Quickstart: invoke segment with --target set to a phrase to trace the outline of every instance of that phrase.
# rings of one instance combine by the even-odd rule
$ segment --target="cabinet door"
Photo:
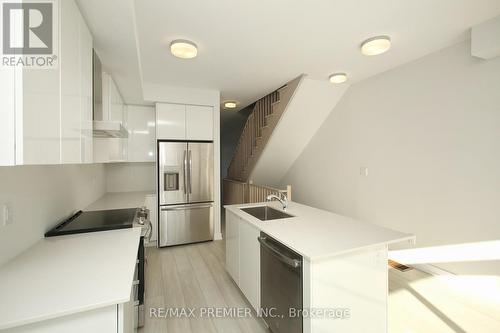
[[[81,108],[81,147],[82,163],[93,163],[93,111],[92,88],[93,84],[92,79],[93,63],[92,65],[93,49],[93,41],[92,36],[82,16],[80,14],[80,56],[81,80],[82,80],[80,96]]]
[[[0,146],[0,166],[15,165],[15,68],[0,68]]]
[[[22,78],[19,83],[17,73],[16,74],[16,95],[19,94],[19,99],[23,102],[16,105],[16,164],[21,165],[28,165],[59,164],[61,160],[60,157],[61,132],[60,111],[60,74],[61,62],[59,69],[41,70],[23,69]]]
[[[238,286],[239,284],[239,272],[240,268],[239,259],[239,228],[240,222],[238,217],[226,209],[225,225],[226,233],[225,231],[226,243],[226,269]]]
[[[1,332],[16,333],[65,333],[69,332],[74,333],[87,333],[91,332],[108,333],[115,333],[119,332],[118,320],[120,319],[116,304],[95,309],[45,320],[31,324],[20,326],[5,330]]]
[[[104,163],[123,162],[127,162],[126,157],[127,153],[124,144],[125,139],[119,138],[94,138],[93,145],[93,159],[94,163]]]
[[[185,105],[174,104],[156,103],[156,131],[158,139],[162,139],[185,140],[186,138],[186,109]]]
[[[260,307],[260,246],[257,238],[260,234],[259,230],[243,220],[239,227],[239,239],[240,243],[239,254],[240,269],[239,286],[245,296],[257,312],[259,311]]]
[[[132,288],[130,296],[130,301],[125,303],[117,304],[117,333],[132,333],[136,332],[135,325],[136,327],[136,316],[135,312],[137,308],[134,305],[134,288]]]
[[[70,0],[61,2],[61,39],[60,56],[61,86],[61,163],[81,163],[81,96],[82,75],[80,59],[81,54],[80,41],[80,23],[81,17],[77,6],[74,1]]]
[[[155,126],[155,111],[153,107],[143,106],[126,106],[127,120],[128,118],[127,127],[129,131],[128,144],[128,162],[155,162],[156,149],[155,145],[156,141]]]
[[[189,140],[213,140],[213,108],[208,106],[200,106],[186,105],[186,138]]]

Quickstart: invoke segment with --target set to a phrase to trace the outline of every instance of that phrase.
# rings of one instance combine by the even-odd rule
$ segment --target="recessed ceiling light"
[[[329,76],[330,83],[338,84],[346,82],[348,78],[346,73],[335,73]]]
[[[229,109],[233,109],[237,107],[237,102],[233,101],[226,101],[228,102],[224,102],[224,108]]]
[[[378,36],[367,39],[361,45],[361,51],[363,55],[370,56],[378,55],[384,53],[390,49],[391,45],[391,40],[389,36]]]
[[[171,43],[170,47],[171,53],[176,57],[184,59],[189,59],[193,58],[197,56],[197,48],[196,44],[190,41],[186,40],[175,40]]]

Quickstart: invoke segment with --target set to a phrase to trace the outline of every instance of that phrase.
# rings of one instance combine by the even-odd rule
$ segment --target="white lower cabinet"
[[[229,211],[226,211],[226,230],[225,234],[226,240],[226,269],[238,286],[239,284],[239,269],[240,271],[239,262],[239,231],[240,219],[235,215]]]
[[[259,230],[250,224],[242,220],[239,227],[239,238],[240,246],[239,253],[240,271],[239,286],[242,291],[248,300],[258,313],[260,309],[260,246],[257,238],[260,234]]]
[[[257,238],[260,234],[259,230],[250,224],[244,221],[229,211],[226,211],[226,269],[243,293],[254,309],[258,312],[260,311],[260,247]]]
[[[6,333],[65,333],[69,332],[74,333],[87,333],[91,332],[108,333],[132,333],[136,332],[133,312],[134,308],[132,302],[122,304],[109,306],[65,316],[47,320],[37,323],[30,324],[2,331]]]

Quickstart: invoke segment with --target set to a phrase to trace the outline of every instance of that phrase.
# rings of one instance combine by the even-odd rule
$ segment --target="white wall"
[[[349,84],[333,85],[327,80],[316,80],[305,77],[301,77],[300,81],[284,112],[264,148],[262,153],[250,175],[250,179],[255,183],[270,186],[275,186],[277,181],[283,177],[304,149],[335,106],[341,99]],[[276,159],[281,163],[275,163]]]
[[[405,232],[416,233],[418,247],[500,239],[500,58],[486,61],[471,57],[469,42],[464,42],[356,84],[349,89],[284,178],[279,182],[293,185],[293,200]],[[471,267],[478,272],[500,273],[500,264],[490,262],[463,265],[440,264],[439,266],[454,272],[471,272]],[[360,176],[360,167],[368,167],[368,176]]]
[[[45,232],[73,213],[84,208],[104,194],[105,190],[104,169],[103,165],[55,165],[51,166],[30,166],[0,167],[0,204],[8,203],[12,209],[13,223],[4,227],[0,226],[0,266],[4,263],[29,247],[44,236]]]
[[[143,163],[114,163],[105,165],[106,175],[106,188],[107,192],[120,192],[143,191],[149,191],[156,192],[156,165],[154,162],[150,163],[145,162]]]

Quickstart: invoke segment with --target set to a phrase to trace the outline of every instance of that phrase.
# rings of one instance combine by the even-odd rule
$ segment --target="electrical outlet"
[[[360,167],[360,171],[359,172],[361,176],[368,176],[368,167]]]
[[[1,225],[5,227],[6,226],[13,223],[12,212],[11,206],[7,204],[3,204],[1,207],[0,213]]]

